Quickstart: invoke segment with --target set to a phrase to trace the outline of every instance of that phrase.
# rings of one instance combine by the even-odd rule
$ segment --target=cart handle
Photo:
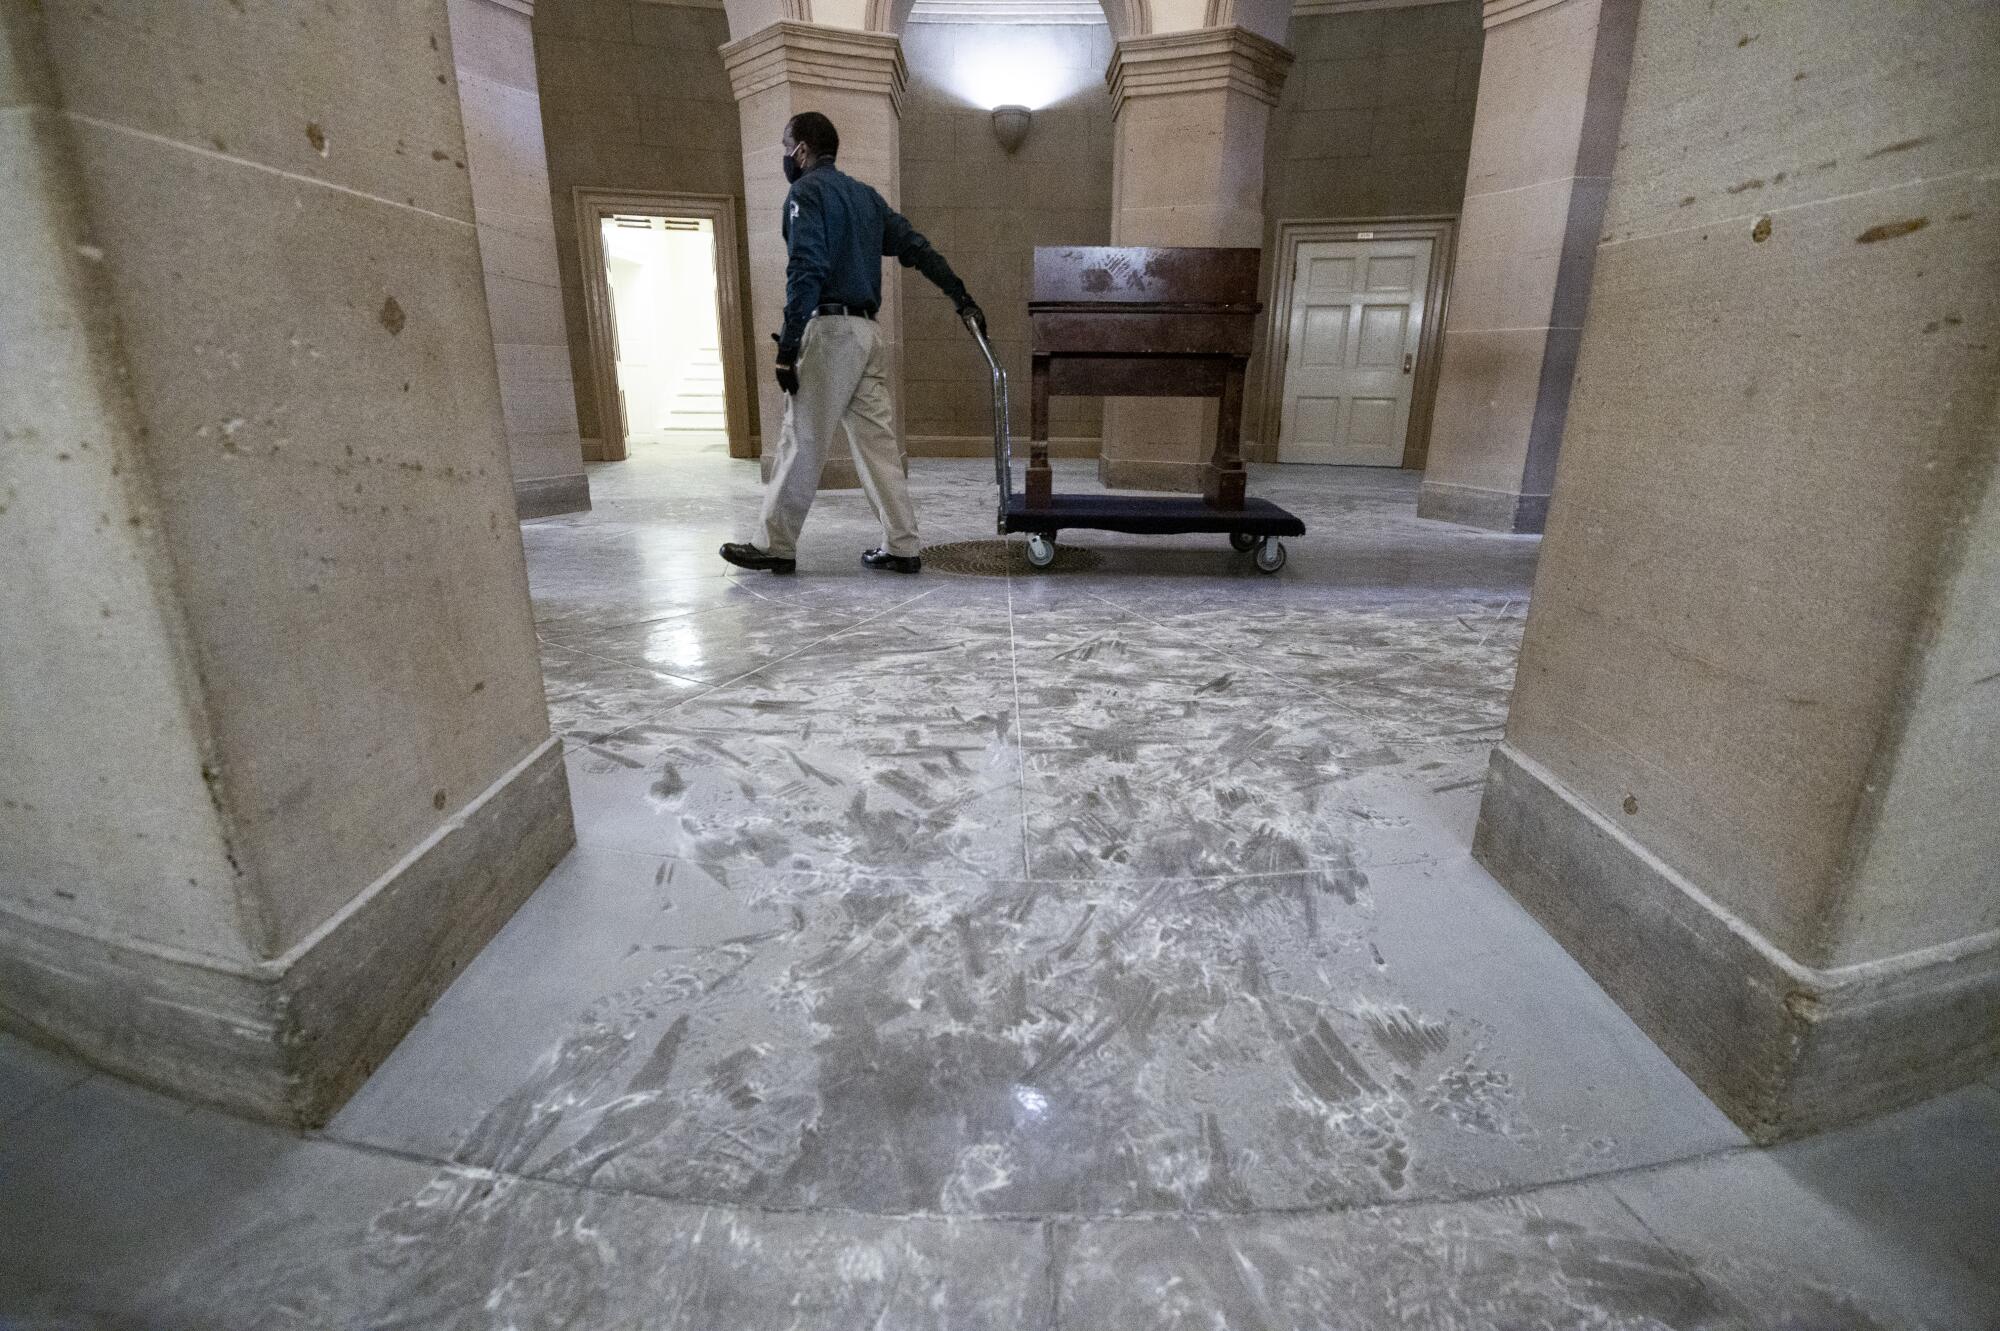
[[[1011,444],[1008,413],[1007,379],[976,319],[969,313],[960,317],[978,346],[990,370],[994,429],[994,454],[997,482],[1001,491],[1000,511],[1004,515],[1011,500]]]

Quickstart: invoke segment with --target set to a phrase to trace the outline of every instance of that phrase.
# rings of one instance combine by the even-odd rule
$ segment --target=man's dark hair
[[[839,146],[839,135],[830,119],[817,111],[806,111],[793,116],[786,126],[786,133],[796,143],[804,143],[817,157],[830,158],[836,157]]]

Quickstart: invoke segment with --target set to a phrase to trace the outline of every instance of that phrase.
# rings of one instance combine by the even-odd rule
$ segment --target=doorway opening
[[[625,446],[719,441],[727,434],[719,320],[715,302],[716,271],[713,224],[706,219],[617,214],[600,221],[610,299],[615,365]]]
[[[726,446],[731,456],[752,456],[744,380],[734,201],[727,198],[577,190],[577,210],[590,328],[589,355],[598,410],[597,458],[621,461],[637,449],[668,456],[680,451]]]
[[[1267,344],[1284,348],[1270,371],[1265,400],[1277,407],[1277,460],[1284,462],[1422,469],[1426,455],[1437,368],[1437,348],[1451,260],[1452,223],[1444,218],[1390,222],[1280,224],[1279,261]]]

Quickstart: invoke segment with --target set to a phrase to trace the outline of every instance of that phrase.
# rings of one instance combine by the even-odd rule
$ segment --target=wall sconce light
[[[1012,153],[1024,142],[1029,132],[1032,116],[1028,108],[1021,105],[1002,105],[992,111],[992,122],[996,138],[1006,152]]]

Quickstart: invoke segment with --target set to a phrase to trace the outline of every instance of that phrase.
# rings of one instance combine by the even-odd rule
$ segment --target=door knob
[[[1403,361],[1402,372],[1408,374],[1412,372],[1414,358],[1413,353],[1406,353]]]

